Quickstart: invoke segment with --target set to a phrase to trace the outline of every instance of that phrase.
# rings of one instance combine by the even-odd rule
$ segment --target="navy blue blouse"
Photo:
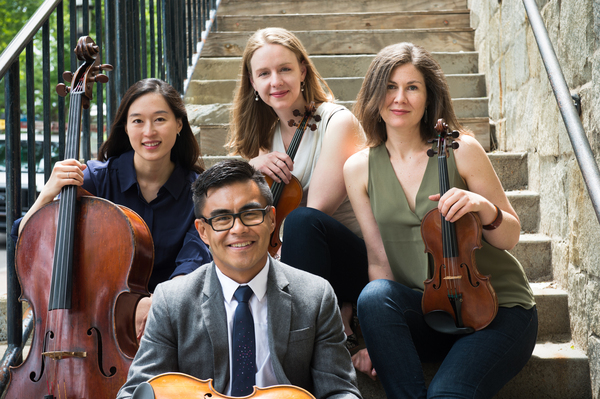
[[[130,151],[117,157],[112,157],[105,162],[91,160],[87,162],[87,167],[84,171],[84,188],[92,194],[131,209],[141,216],[148,226],[153,237],[155,254],[154,265],[148,288],[152,293],[157,284],[175,276],[187,274],[204,264],[212,260],[209,250],[199,236],[194,224],[195,219],[192,200],[191,185],[197,177],[197,173],[185,169],[178,164],[165,184],[159,189],[157,197],[149,203],[144,198],[139,187],[133,162],[134,151]]]

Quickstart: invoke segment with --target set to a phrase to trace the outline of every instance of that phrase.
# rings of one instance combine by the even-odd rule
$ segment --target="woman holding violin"
[[[148,287],[151,293],[158,283],[190,272],[211,260],[211,255],[195,229],[191,184],[204,169],[200,155],[200,149],[189,124],[184,104],[179,93],[169,83],[156,79],[144,79],[134,84],[124,95],[119,107],[107,141],[101,146],[97,160],[83,164],[72,158],[56,163],[51,176],[36,201],[19,224],[13,225],[13,233],[20,232],[30,216],[57,196],[64,185],[79,185],[94,195],[130,208],[142,217],[150,229],[154,243],[154,264]],[[139,339],[143,331],[152,297],[142,299],[138,305],[136,315],[136,327]]]
[[[284,243],[281,248],[281,260],[289,265],[324,277],[332,284],[342,308],[342,315],[349,346],[357,345],[350,323],[352,316],[352,306],[367,281],[367,260],[364,242],[345,189],[342,170],[345,160],[363,146],[363,133],[355,117],[344,107],[333,103],[333,94],[314,66],[301,42],[289,31],[279,28],[268,28],[257,31],[248,41],[243,56],[240,78],[232,109],[230,138],[228,146],[232,152],[250,160],[250,164],[277,183],[282,182],[287,185],[295,176],[299,181],[303,192],[301,205],[285,219],[283,235]],[[295,156],[289,156],[289,150],[298,139],[296,126],[288,121],[298,122],[294,110],[303,112],[312,101],[316,105],[317,122],[315,130],[307,129],[301,138]],[[277,205],[278,215],[281,208]]]
[[[367,347],[353,356],[354,366],[374,379],[379,376],[389,398],[490,398],[526,364],[534,348],[537,334],[537,315],[534,299],[522,266],[506,251],[517,244],[520,233],[520,223],[483,148],[458,122],[454,113],[447,83],[439,65],[426,50],[409,42],[385,47],[372,62],[357,99],[355,112],[366,133],[369,147],[349,158],[344,167],[346,188],[364,235],[368,254],[370,282],[361,293],[358,303],[358,314]],[[500,307],[489,325],[467,334],[442,332],[431,327],[422,309],[424,281],[432,277],[432,257],[425,253],[427,236],[438,232],[421,231],[421,222],[431,209],[436,209],[438,220],[443,219],[459,227],[458,221],[473,213],[483,227],[482,248],[473,252],[477,267],[482,275],[491,275],[491,292]],[[460,134],[449,147],[447,160],[443,160],[450,185],[449,189],[440,195],[438,172],[439,155],[445,150],[429,143],[439,135],[434,128],[439,117]],[[443,362],[427,389],[425,384],[421,362]],[[475,300],[466,295],[457,301],[464,309]],[[438,156],[428,157],[430,148],[437,152]],[[438,235],[430,239],[442,242],[442,236]],[[455,278],[446,276],[442,280],[451,281]]]

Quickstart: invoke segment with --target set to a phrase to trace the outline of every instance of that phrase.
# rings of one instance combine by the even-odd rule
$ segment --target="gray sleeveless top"
[[[369,150],[369,171],[368,192],[372,210],[378,225],[389,262],[396,281],[416,290],[423,291],[423,282],[427,279],[430,259],[426,253],[420,230],[421,221],[428,212],[437,206],[437,202],[429,200],[428,196],[439,192],[437,157],[431,157],[428,162],[425,173],[416,197],[415,212],[410,210],[406,196],[399,182],[389,159],[385,143]],[[521,306],[527,310],[535,305],[534,297],[523,269],[519,261],[506,251],[498,249],[482,239],[483,248],[475,251],[476,263],[481,274],[490,276],[491,283],[498,297],[499,305],[505,307]],[[466,184],[458,172],[452,150],[448,159],[449,180],[452,187],[467,189]]]

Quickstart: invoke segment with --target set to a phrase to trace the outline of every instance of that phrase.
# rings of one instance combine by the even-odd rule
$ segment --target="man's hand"
[[[138,303],[136,310],[135,317],[135,323],[138,343],[143,335],[149,311],[151,306],[152,300],[152,296],[149,297],[145,297],[141,299]]]
[[[376,380],[377,373],[373,367],[370,357],[368,353],[367,349],[362,349],[352,356],[352,361],[354,366],[356,370],[360,371],[369,376],[371,379]]]

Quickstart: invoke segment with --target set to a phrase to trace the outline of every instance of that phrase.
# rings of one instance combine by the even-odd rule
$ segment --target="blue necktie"
[[[248,302],[253,293],[252,289],[248,286],[239,286],[234,295],[238,303],[234,315],[234,319],[232,335],[232,351],[233,355],[232,374],[232,387],[231,392],[232,396],[246,396],[252,393],[255,384],[256,362],[255,338],[254,323]]]

